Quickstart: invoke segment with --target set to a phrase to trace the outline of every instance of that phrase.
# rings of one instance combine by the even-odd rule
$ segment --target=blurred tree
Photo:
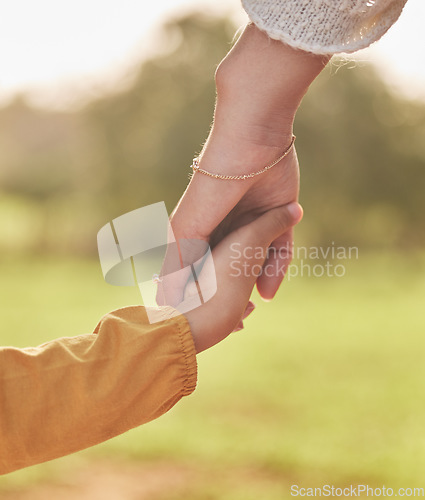
[[[0,179],[3,189],[9,192],[17,192],[24,196],[38,200],[43,200],[49,197],[52,193],[63,194],[72,189],[73,181],[73,173],[71,168],[61,169],[57,166],[69,163],[71,153],[73,149],[73,122],[68,114],[50,113],[46,111],[33,109],[26,101],[25,96],[19,96],[0,112],[0,125],[1,161]]]
[[[32,108],[20,97],[0,112],[0,190],[9,196],[18,196],[31,201],[31,218],[38,211],[41,219],[37,247],[47,250],[74,252],[96,252],[96,231],[107,221],[134,208],[162,200],[172,209],[187,184],[191,161],[207,136],[212,117],[215,96],[214,75],[215,67],[228,50],[235,28],[228,20],[196,14],[169,22],[163,29],[164,47],[150,60],[141,63],[128,87],[95,100],[79,112],[60,113]],[[295,129],[302,173],[302,202],[307,213],[298,233],[298,241],[315,245],[335,243],[378,247],[387,246],[410,247],[425,246],[424,216],[425,156],[425,103],[407,101],[391,93],[372,68],[365,66],[352,70],[342,67],[337,71],[324,71],[308,93],[297,116]]]
[[[304,100],[296,120],[296,131],[299,137],[298,146],[302,172],[302,201],[306,210],[304,234],[322,243],[329,240],[374,247],[394,245],[409,247],[425,244],[424,218],[425,200],[423,193],[425,186],[425,105],[421,102],[410,102],[391,93],[370,65],[353,69],[342,68],[335,74],[325,71],[314,84]]]
[[[115,96],[107,97],[89,106],[86,111],[87,117],[95,130],[99,139],[98,149],[104,152],[103,163],[108,172],[108,179],[105,187],[107,198],[115,201],[109,204],[107,209],[111,216],[157,201],[165,200],[170,211],[188,182],[189,166],[195,152],[206,138],[211,122],[215,96],[214,73],[216,65],[229,49],[229,40],[235,27],[226,20],[195,14],[169,23],[164,28],[164,38],[168,43],[163,54],[143,64],[130,90]]]

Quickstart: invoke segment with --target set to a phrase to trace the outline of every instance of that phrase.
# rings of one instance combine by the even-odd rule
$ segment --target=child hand
[[[237,229],[226,236],[213,250],[213,254],[217,283],[217,292],[211,299],[201,306],[185,314],[190,325],[196,348],[198,353],[218,343],[230,334],[239,324],[242,318],[251,312],[252,308],[249,304],[249,299],[253,288],[266,260],[268,249],[272,241],[298,223],[302,217],[302,209],[296,202],[270,210],[250,223]]]

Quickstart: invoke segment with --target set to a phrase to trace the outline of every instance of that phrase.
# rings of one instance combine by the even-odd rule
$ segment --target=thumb
[[[218,225],[228,214],[245,194],[250,185],[250,181],[242,183],[234,182],[222,182],[210,178],[201,174],[195,173],[172,214],[170,220],[176,238],[190,238],[208,240],[210,235]]]
[[[246,226],[239,229],[244,244],[252,243],[257,246],[268,248],[273,241],[286,232],[293,226],[299,223],[302,219],[303,213],[302,207],[298,203],[294,202],[289,204],[272,209],[267,212]]]
[[[184,253],[188,261],[193,253],[195,256],[198,246],[196,240],[208,241],[211,233],[226,216],[238,202],[248,188],[248,183],[220,183],[215,180],[196,173],[192,178],[186,190],[172,214],[170,220],[171,225],[180,255]],[[158,287],[157,300],[158,304],[176,306],[183,300],[185,287],[189,273],[182,272],[176,275],[166,277],[168,267],[172,267],[169,261],[173,260],[167,252],[161,272],[163,279]],[[190,241],[194,242],[194,249],[190,248]],[[180,248],[181,244],[185,248]]]

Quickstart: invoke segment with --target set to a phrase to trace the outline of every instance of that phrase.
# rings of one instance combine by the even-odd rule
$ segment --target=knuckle
[[[225,59],[223,59],[219,64],[216,69],[215,74],[215,82],[217,87],[221,87],[227,82],[228,78],[228,66]]]
[[[287,210],[283,207],[279,207],[281,208],[274,209],[270,215],[272,220],[273,227],[279,232],[282,233],[286,231],[290,227],[289,220],[289,216]]]
[[[254,224],[249,224],[248,226],[244,226],[238,229],[234,232],[235,236],[236,239],[244,244],[249,245],[258,238],[258,232]]]
[[[241,89],[237,87],[240,86],[240,78],[237,73],[237,69],[234,65],[232,61],[226,56],[219,64],[216,69],[215,74],[215,83],[218,94],[227,94],[230,92],[232,96],[236,90],[237,93]]]
[[[285,243],[287,244],[281,245],[278,249],[278,253],[280,260],[291,262],[293,258],[293,245],[292,241]]]

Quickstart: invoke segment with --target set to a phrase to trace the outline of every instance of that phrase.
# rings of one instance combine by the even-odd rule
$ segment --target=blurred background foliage
[[[425,199],[425,102],[407,101],[389,91],[372,67],[335,60],[312,86],[297,116],[295,130],[302,173],[302,201],[306,214],[297,231],[297,244],[329,247],[331,243],[361,247],[360,258],[347,261],[345,279],[297,277],[286,282],[273,302],[259,307],[246,323],[243,335],[237,334],[200,356],[198,390],[164,417],[89,450],[0,478],[0,498],[7,500],[69,499],[228,500],[281,500],[290,497],[290,484],[307,486],[365,484],[392,487],[422,486],[425,467],[424,339],[423,298],[425,292],[424,227]],[[104,283],[96,257],[96,233],[107,221],[133,209],[164,199],[170,212],[187,184],[191,160],[206,138],[211,122],[215,98],[214,69],[230,47],[236,27],[227,19],[194,14],[165,24],[161,51],[135,68],[125,87],[118,83],[116,91],[93,99],[79,110],[57,112],[33,107],[23,95],[0,110],[0,262],[1,344],[22,347],[39,344],[54,338],[91,331],[105,311],[141,301],[136,288],[114,288]]]
[[[170,212],[187,184],[191,160],[206,138],[211,122],[215,96],[213,75],[216,66],[229,48],[236,27],[227,19],[194,14],[168,23],[163,27],[166,44],[156,56],[140,63],[127,87],[94,100],[78,111],[57,112],[33,108],[22,95],[0,110],[0,226],[0,251],[96,255],[96,231],[108,220],[128,211],[164,199]],[[313,85],[303,103],[296,120],[297,147],[302,171],[302,202],[307,213],[298,233],[298,242],[319,245],[332,241],[369,248],[417,248],[425,245],[425,232],[423,227],[425,172],[425,103],[408,101],[391,93],[372,67],[335,60]]]

